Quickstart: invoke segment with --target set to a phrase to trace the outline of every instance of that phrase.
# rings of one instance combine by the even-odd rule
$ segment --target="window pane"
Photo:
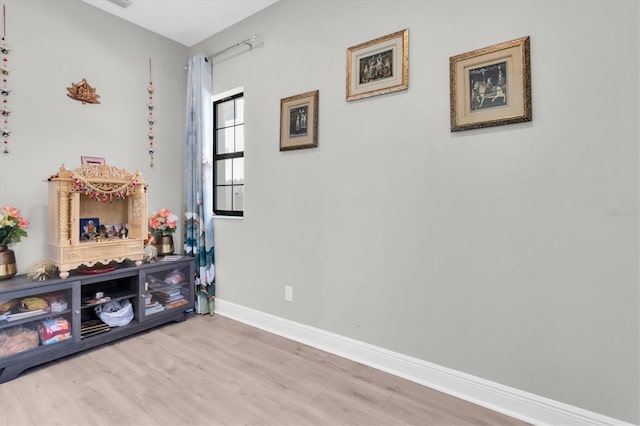
[[[217,104],[217,119],[216,128],[219,128],[231,126],[234,124],[234,99],[221,103]]]
[[[244,98],[237,98],[235,101],[235,111],[236,117],[235,124],[244,124]]]
[[[223,186],[221,187],[216,187],[216,203],[217,201],[216,210],[223,210],[232,211],[232,188],[234,187],[228,186]]]
[[[234,152],[234,127],[229,127],[229,128],[217,130],[216,135],[217,140],[216,151],[217,154],[222,154]]]
[[[236,159],[232,159],[233,163],[233,184],[243,184],[244,182],[244,158],[234,158]]]
[[[245,123],[244,108],[245,104],[243,94],[240,93],[220,101],[214,101],[215,121],[215,131],[213,140],[214,148],[213,158],[214,162],[214,208],[217,214],[228,214],[234,216],[243,216],[244,208],[244,175]]]
[[[233,210],[236,211],[243,211],[243,205],[244,187],[242,186],[233,186]]]
[[[244,125],[240,125],[235,127],[235,152],[239,152],[244,151]]]
[[[232,168],[232,159],[228,159],[224,160],[216,160],[216,185],[228,185],[232,184],[233,173]]]

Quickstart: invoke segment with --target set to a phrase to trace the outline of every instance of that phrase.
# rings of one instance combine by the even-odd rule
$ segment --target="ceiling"
[[[96,7],[146,29],[166,37],[188,47],[190,47],[248,17],[278,1],[279,0],[83,0],[84,2]],[[117,4],[129,4],[125,9]]]

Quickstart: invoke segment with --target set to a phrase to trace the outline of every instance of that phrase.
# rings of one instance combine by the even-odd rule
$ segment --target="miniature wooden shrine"
[[[139,171],[133,173],[117,167],[104,165],[87,165],[71,170],[62,165],[58,173],[49,178],[48,213],[48,256],[57,266],[60,278],[67,278],[70,271],[83,265],[90,267],[98,264],[107,265],[113,262],[121,262],[128,259],[134,261],[137,266],[142,264],[144,253],[144,241],[147,236],[147,200],[146,185]]]

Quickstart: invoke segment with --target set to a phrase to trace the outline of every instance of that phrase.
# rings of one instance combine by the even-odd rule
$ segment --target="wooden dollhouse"
[[[144,242],[147,235],[147,200],[146,185],[139,171],[133,173],[117,167],[105,165],[84,165],[71,171],[62,165],[58,173],[48,178],[48,257],[58,268],[60,278],[67,278],[70,271],[83,265],[89,267],[131,260],[138,266],[142,263],[144,252]]]

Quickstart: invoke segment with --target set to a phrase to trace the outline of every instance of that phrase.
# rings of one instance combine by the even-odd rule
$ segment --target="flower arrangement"
[[[22,237],[27,237],[27,233],[24,228],[29,227],[29,222],[24,219],[21,215],[20,210],[5,205],[0,212],[0,246],[6,246],[10,244],[19,242]]]
[[[170,236],[176,231],[178,216],[174,214],[169,210],[164,208],[152,214],[149,220],[149,226],[154,232],[163,236]]]

